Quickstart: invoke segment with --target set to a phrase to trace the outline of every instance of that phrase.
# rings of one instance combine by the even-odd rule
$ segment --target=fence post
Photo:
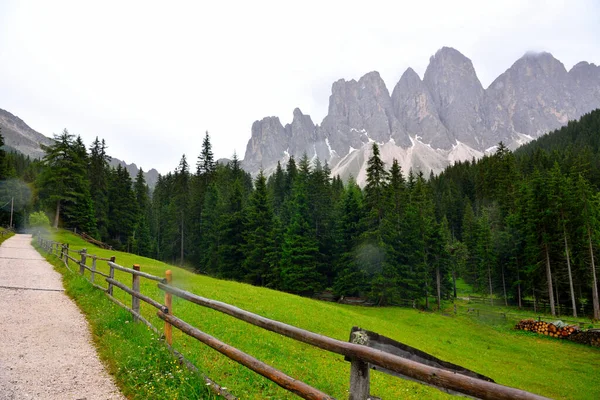
[[[79,266],[80,266],[79,271],[80,275],[82,275],[83,276],[85,271],[86,255],[86,249],[82,249],[81,252],[81,260]]]
[[[361,360],[351,360],[350,381],[349,400],[367,400],[370,395],[370,373],[369,364]],[[366,345],[368,341],[368,337],[361,331],[351,332],[350,342],[355,344]]]
[[[68,243],[64,246],[66,246],[65,253],[65,260],[67,268],[68,268],[69,260],[69,245]]]
[[[141,292],[140,291],[140,276],[135,274],[132,274],[132,290],[137,293]],[[132,294],[132,310],[139,314],[140,310],[140,299]],[[140,265],[138,264],[134,264],[132,268],[136,271],[140,271]],[[138,318],[134,315],[134,322],[138,322]]]
[[[114,268],[109,263],[109,277],[110,279],[114,279]],[[113,296],[113,286],[109,281],[108,286],[107,293],[111,296]],[[112,256],[110,259],[111,262],[114,263],[116,258],[114,257],[116,256]]]
[[[165,321],[164,330],[165,339],[168,345],[172,345],[172,328],[171,324]],[[173,315],[172,308],[172,296],[169,292],[165,292],[165,305],[167,308],[167,314]],[[166,282],[169,286],[172,281],[172,271],[168,269],[165,273]]]
[[[96,264],[97,260],[96,257],[93,257],[92,260],[91,272],[90,281],[93,285],[94,283],[95,278]]]

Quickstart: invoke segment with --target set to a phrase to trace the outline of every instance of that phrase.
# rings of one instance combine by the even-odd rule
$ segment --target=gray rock
[[[586,62],[580,62],[573,67],[568,73],[572,87],[572,92],[575,96],[574,99],[576,110],[576,114],[575,118],[579,118],[582,115],[600,107],[600,66]]]
[[[412,137],[418,136],[423,143],[431,145],[433,148],[450,149],[455,142],[446,127],[442,124],[432,97],[427,88],[423,83],[417,74],[412,68],[408,68],[404,73],[394,89],[392,95],[392,102],[394,114],[403,126],[405,132]],[[396,144],[405,147],[410,144],[400,138],[393,137]]]
[[[266,171],[273,170],[278,160],[286,163],[286,151],[298,157],[305,152],[310,157],[318,157],[322,162],[327,161],[334,172],[344,176],[364,177],[362,173],[372,140],[385,145],[381,147],[383,157],[389,164],[394,157],[401,161],[405,173],[409,169],[438,172],[451,162],[479,157],[502,140],[510,149],[557,128],[600,106],[600,67],[582,61],[567,72],[562,64],[548,53],[526,54],[495,80],[486,91],[482,86],[470,60],[455,49],[444,47],[432,57],[422,80],[411,68],[407,70],[396,85],[391,97],[383,81],[377,72],[370,72],[358,80],[339,80],[333,83],[328,112],[320,126],[296,109],[292,123],[283,128],[277,119],[273,117],[254,123],[244,163],[249,172],[256,173],[262,164]],[[412,143],[411,137],[419,137],[419,142]]]
[[[485,145],[492,145],[501,140],[509,143],[519,139],[517,135],[526,135],[532,138],[537,137],[547,132],[558,128],[577,116],[577,112],[574,100],[573,85],[563,64],[548,53],[528,53],[517,61],[494,81],[487,90],[487,103],[486,107],[489,129],[492,134],[487,137]]]
[[[402,131],[402,126],[394,115],[390,95],[378,72],[370,72],[362,77],[358,82],[354,80],[347,81],[339,80],[333,84],[329,104],[329,111],[321,126],[325,136],[329,141],[331,148],[340,156],[347,155],[351,148],[357,149],[370,141],[382,143],[389,141],[393,134],[400,136],[398,132]],[[410,141],[400,140],[406,145]]]
[[[23,120],[7,111],[0,109],[0,132],[4,138],[5,146],[20,152],[34,159],[42,159],[45,153],[41,146],[42,145],[48,146],[52,144],[53,140],[30,128]]]
[[[289,139],[285,130],[278,117],[266,117],[259,121],[255,121],[252,126],[252,133],[251,138],[247,145],[244,161],[244,166],[250,171],[257,171],[262,168],[268,168],[269,165],[274,164],[285,157],[289,144]]]
[[[424,75],[423,82],[430,92],[439,115],[441,121],[455,139],[474,148],[481,148],[485,134],[485,128],[483,111],[484,105],[483,101],[485,92],[477,76],[470,59],[469,59],[453,48],[443,47],[432,57]]]

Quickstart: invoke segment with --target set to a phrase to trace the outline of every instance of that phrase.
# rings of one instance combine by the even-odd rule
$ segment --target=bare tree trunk
[[[454,268],[452,272],[453,281],[453,285],[454,299],[458,298],[457,297],[456,279],[456,271]]]
[[[441,279],[439,267],[440,266],[436,267],[436,274],[437,294],[437,299],[438,311],[442,310],[441,309]]]
[[[546,260],[546,271],[548,286],[548,294],[550,306],[551,315],[556,317],[556,315],[553,290],[552,275],[550,262],[548,245],[546,244],[544,245]]]
[[[563,221],[563,233],[564,239],[565,249],[567,264],[568,275],[570,288],[571,297],[573,313],[573,317],[577,317],[576,303],[574,289],[572,276],[570,259],[569,250],[566,233],[566,228]]]
[[[588,225],[588,240],[591,260],[592,276],[592,288],[593,306],[594,320],[600,320],[600,308],[598,290],[598,285],[596,273],[593,249],[591,231]]]
[[[183,266],[184,262],[184,216],[182,211],[181,228],[181,237],[180,256],[180,265]]]
[[[518,306],[520,310],[522,307],[522,300],[521,291],[520,276],[518,258],[517,256],[516,260],[517,272],[517,277],[518,285],[517,283],[518,299]]]
[[[60,213],[60,200],[57,200],[56,209],[56,210],[53,227],[56,229],[58,228],[59,219]]]
[[[494,305],[493,298],[493,292],[491,274],[491,268],[488,262],[488,277],[489,287],[490,301],[492,306]]]
[[[502,278],[503,288],[504,296],[505,306],[508,306],[507,297],[506,287],[505,278],[504,269],[504,265],[502,265]]]

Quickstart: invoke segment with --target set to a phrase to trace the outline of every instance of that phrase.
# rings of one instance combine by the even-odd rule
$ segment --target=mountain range
[[[23,153],[33,159],[42,159],[45,153],[41,145],[48,146],[53,144],[53,139],[47,137],[29,127],[23,120],[7,111],[0,109],[0,132],[4,139],[6,149]],[[130,164],[115,158],[111,158],[110,165],[114,167],[120,165],[128,171],[133,180],[134,180],[139,170],[135,163]],[[153,168],[148,171],[144,172],[146,181],[149,187],[154,187],[158,179],[159,172]]]
[[[453,48],[443,47],[432,56],[422,79],[413,69],[408,68],[390,93],[379,73],[375,71],[367,73],[357,81],[341,79],[333,83],[327,115],[320,124],[316,124],[298,108],[294,109],[292,122],[284,126],[277,116],[266,117],[253,123],[243,162],[245,170],[255,174],[262,168],[268,175],[280,161],[284,165],[292,155],[297,159],[304,155],[328,163],[334,175],[339,174],[344,180],[353,175],[359,184],[364,183],[367,161],[371,153],[371,142],[379,143],[383,160],[390,166],[394,158],[398,160],[405,173],[410,169],[437,173],[455,161],[481,157],[487,152],[492,152],[500,141],[512,149],[587,113],[600,107],[600,66],[581,61],[567,71],[564,65],[549,53],[527,53],[495,79],[486,90],[479,80],[471,60]]]

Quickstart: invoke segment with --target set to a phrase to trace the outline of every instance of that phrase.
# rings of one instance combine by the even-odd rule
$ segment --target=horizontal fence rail
[[[308,331],[283,323],[260,316],[225,303],[205,298],[169,285],[159,284],[159,288],[174,295],[199,305],[207,307],[268,330],[314,346],[329,351],[376,365],[424,382],[483,399],[544,399],[546,398],[525,391],[481,380],[429,366],[361,345],[345,342]]]
[[[229,358],[245,366],[272,381],[287,390],[305,399],[318,400],[328,400],[334,398],[304,383],[289,376],[269,365],[203,332],[182,320],[171,315],[165,314],[159,311],[158,316],[188,335],[195,338],[205,344],[225,355]]]
[[[343,341],[309,331],[255,314],[226,303],[202,297],[171,285],[171,271],[166,271],[164,278],[140,271],[139,264],[129,268],[117,264],[115,257],[104,258],[86,253],[86,249],[70,252],[79,255],[78,259],[69,254],[69,246],[61,243],[49,241],[38,236],[38,243],[45,250],[60,257],[68,268],[69,260],[79,265],[79,273],[84,276],[87,269],[90,273],[90,282],[96,287],[104,291],[112,301],[132,314],[135,321],[143,322],[155,332],[163,337],[169,348],[181,361],[191,365],[185,358],[172,347],[172,326],[272,381],[283,388],[305,399],[332,399],[334,398],[305,383],[287,375],[281,371],[204,332],[173,315],[172,295],[195,304],[215,310],[264,329],[333,353],[345,356],[352,364],[352,373],[356,372],[354,367],[366,368],[370,365],[380,367],[425,384],[482,399],[546,399],[541,396],[452,371],[427,365],[361,344]],[[140,292],[140,278],[158,282],[157,286],[165,293],[164,304]],[[140,313],[140,300],[158,309],[157,316],[164,321],[164,335]],[[355,385],[354,374],[349,382],[351,391],[360,388],[360,392],[350,393],[350,400],[365,400],[370,398],[368,372],[364,378],[366,385]],[[214,391],[228,399],[235,399],[232,395],[204,375],[203,379]],[[131,296],[131,308],[113,296],[114,286]],[[131,287],[115,278],[115,270],[129,274],[132,276]],[[96,261],[105,261],[109,268],[109,274],[96,270]],[[101,275],[108,284],[107,289],[94,284],[95,275]],[[86,259],[92,259],[92,267],[86,265]]]

